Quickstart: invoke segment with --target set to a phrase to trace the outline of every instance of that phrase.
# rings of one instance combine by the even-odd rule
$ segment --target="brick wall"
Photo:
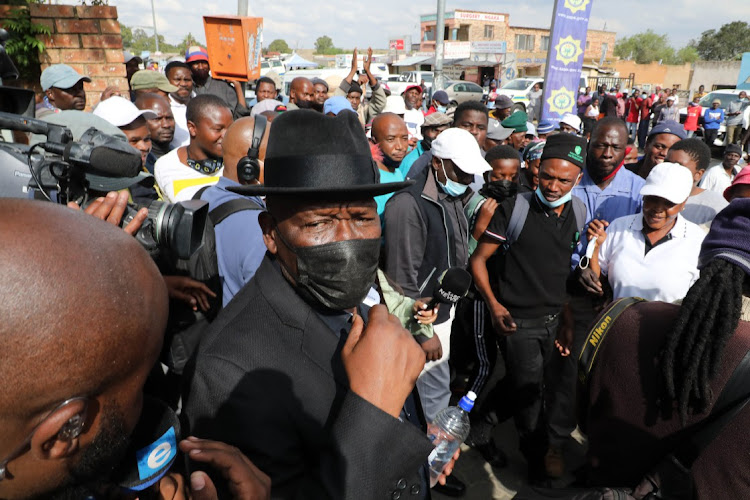
[[[116,7],[110,6],[86,6],[35,4],[29,5],[32,22],[49,26],[51,35],[41,35],[40,39],[44,42],[46,49],[40,56],[41,70],[53,64],[65,63],[72,67],[81,74],[90,77],[93,82],[84,84],[87,94],[87,109],[97,104],[102,91],[113,84],[122,90],[127,90],[125,67],[123,63],[123,47]],[[34,90],[41,91],[37,81]],[[6,11],[0,11],[0,17],[4,17]]]

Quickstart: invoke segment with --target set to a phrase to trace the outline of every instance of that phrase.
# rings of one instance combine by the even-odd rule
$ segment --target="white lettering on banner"
[[[507,43],[504,41],[478,41],[474,42],[471,42],[471,53],[496,54],[502,54],[506,52],[507,48]]]
[[[471,51],[471,42],[445,42],[444,45],[444,55],[443,53],[445,59],[465,59],[470,57]]]
[[[454,19],[467,20],[471,20],[503,23],[505,20],[505,16],[501,14],[482,13],[474,12],[459,11],[455,11],[454,15]]]

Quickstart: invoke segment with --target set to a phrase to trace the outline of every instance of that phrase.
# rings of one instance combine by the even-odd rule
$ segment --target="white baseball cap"
[[[663,198],[675,204],[679,204],[687,200],[693,188],[693,175],[689,169],[677,163],[668,163],[664,162],[653,167],[648,176],[645,184],[639,193],[643,196],[655,196]]]
[[[559,122],[564,123],[574,128],[575,130],[580,132],[582,123],[581,119],[577,115],[570,113],[566,113]]]
[[[402,96],[391,95],[386,98],[386,103],[385,107],[382,112],[384,113],[388,112],[393,113],[398,115],[402,115],[406,113],[406,108],[404,100]]]
[[[458,128],[449,128],[443,132],[432,142],[431,151],[433,157],[444,159],[449,159],[465,173],[477,175],[491,170],[491,167],[483,157],[477,141],[468,131]]]
[[[527,130],[526,135],[531,135],[535,137],[537,137],[536,127],[531,122],[527,122]]]
[[[102,118],[117,127],[124,127],[130,124],[138,118],[142,116],[146,119],[151,119],[156,118],[157,114],[150,110],[139,110],[131,101],[119,96],[113,96],[100,102],[94,110],[93,114]]]

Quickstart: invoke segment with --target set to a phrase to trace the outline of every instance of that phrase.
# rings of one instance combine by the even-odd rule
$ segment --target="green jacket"
[[[414,336],[422,336],[426,338],[432,338],[433,334],[433,329],[432,325],[423,325],[417,322],[414,318],[413,307],[416,300],[406,297],[397,291],[389,284],[382,270],[378,269],[377,274],[378,283],[383,300],[389,312],[398,318],[403,326]]]

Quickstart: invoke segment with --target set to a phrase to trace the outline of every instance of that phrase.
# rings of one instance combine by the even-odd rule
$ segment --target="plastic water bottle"
[[[434,487],[445,466],[449,463],[456,451],[468,436],[470,429],[469,413],[473,407],[476,397],[474,392],[469,391],[466,396],[462,397],[457,407],[453,406],[445,408],[438,413],[432,423],[428,425],[427,435],[435,447],[428,457],[428,464],[430,472],[430,487]]]

